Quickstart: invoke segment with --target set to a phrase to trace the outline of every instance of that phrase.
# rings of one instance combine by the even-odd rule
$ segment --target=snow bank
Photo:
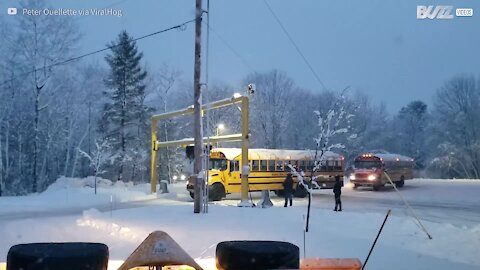
[[[309,233],[304,244],[303,234],[306,200],[295,199],[294,207],[284,208],[282,198],[273,198],[274,207],[265,209],[235,207],[239,200],[226,200],[210,205],[208,214],[193,214],[193,205],[183,183],[168,186],[172,193],[158,195],[158,199],[137,205],[133,208],[111,211],[99,208],[86,210],[77,215],[51,218],[36,217],[18,220],[0,220],[0,238],[4,244],[0,248],[0,261],[5,261],[9,246],[20,243],[54,241],[81,241],[102,242],[109,246],[111,259],[121,261],[128,257],[150,232],[157,230],[167,231],[191,256],[205,262],[214,257],[216,243],[228,240],[269,240],[286,241],[296,244],[307,257],[341,258],[352,257],[364,260],[386,213],[381,210],[374,213],[368,209],[362,210],[345,208],[344,212],[335,212],[318,207],[312,208]],[[387,223],[368,264],[367,269],[450,269],[471,270],[480,268],[480,224],[473,226],[453,226],[447,218],[442,222],[422,221],[434,238],[430,241],[410,216],[395,215],[395,208]],[[424,193],[436,192],[446,200],[453,200],[456,193],[457,200],[476,201],[479,193],[471,194],[472,186],[459,182],[455,185],[460,192],[449,194],[453,186],[442,186],[445,182],[431,186],[433,180],[416,180],[408,182],[403,194],[407,197],[424,195],[424,200],[435,199],[435,194]],[[71,198],[81,198],[86,201],[96,198],[87,181],[65,180],[60,181],[47,192],[22,199],[29,201],[33,198],[45,197],[47,202],[54,202],[59,191],[64,192],[68,190]],[[115,194],[120,198],[136,198],[140,194],[147,199],[150,185],[111,184],[104,182],[105,186],[100,188],[97,196]],[[348,203],[348,195],[387,197],[397,196],[389,191],[379,192],[363,191],[355,192],[345,189],[345,199]],[[42,205],[32,205],[33,209],[42,209]],[[253,196],[255,202],[260,198]]]
[[[385,215],[378,213],[363,213],[343,212],[339,213],[322,209],[312,209],[310,225],[310,230],[306,235],[305,251],[303,246],[304,207],[283,208],[278,202],[275,207],[266,209],[256,208],[240,208],[227,205],[211,205],[208,214],[193,214],[193,204],[180,202],[176,205],[166,205],[160,200],[156,205],[101,213],[96,208],[85,211],[78,217],[47,218],[39,220],[24,220],[8,222],[0,227],[0,236],[5,244],[0,249],[0,261],[5,260],[8,246],[19,243],[49,241],[89,241],[106,243],[110,249],[110,259],[115,260],[124,260],[151,231],[160,230],[168,232],[192,257],[205,261],[214,257],[216,244],[221,241],[230,240],[267,240],[288,241],[300,247],[302,256],[306,252],[306,257],[327,257],[336,258],[355,257],[364,260],[382,222]],[[434,239],[430,241],[411,219],[391,216],[386,224],[383,232],[369,261],[368,269],[478,269],[480,262],[479,254],[480,226],[473,228],[460,228],[452,225],[425,222]]]
[[[17,214],[24,212],[42,212],[56,210],[69,210],[75,209],[79,210],[96,206],[104,206],[117,203],[132,201],[153,199],[157,196],[150,194],[150,184],[133,185],[133,182],[124,182],[118,181],[114,183],[109,180],[97,177],[97,194],[94,193],[94,176],[83,178],[75,178],[61,177],[51,185],[43,193],[32,194],[24,196],[0,197],[0,215]]]

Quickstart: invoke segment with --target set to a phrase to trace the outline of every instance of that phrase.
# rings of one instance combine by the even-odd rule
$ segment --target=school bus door
[[[227,193],[231,193],[240,192],[241,190],[241,179],[240,164],[240,160],[231,160],[229,165],[230,169],[228,173],[228,177],[226,177],[226,186],[225,188]]]

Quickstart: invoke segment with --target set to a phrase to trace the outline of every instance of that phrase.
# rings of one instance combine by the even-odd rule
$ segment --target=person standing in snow
[[[291,206],[292,206],[293,188],[293,181],[292,174],[290,173],[288,173],[283,183],[284,191],[285,202],[284,207],[287,207],[287,203],[289,199],[290,205]]]
[[[338,176],[335,176],[335,183],[333,188],[333,192],[335,197],[335,206],[334,211],[342,211],[342,206],[340,197],[341,195],[341,191],[342,185],[340,182],[340,176],[336,175]]]

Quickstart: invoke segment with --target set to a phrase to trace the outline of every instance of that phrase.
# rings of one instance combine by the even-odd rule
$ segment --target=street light
[[[217,123],[216,132],[216,137],[218,137],[221,131],[223,131],[225,128],[224,124],[220,123],[218,125]],[[219,144],[217,140],[216,146],[218,149]]]

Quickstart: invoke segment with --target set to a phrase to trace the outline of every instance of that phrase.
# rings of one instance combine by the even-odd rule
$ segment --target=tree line
[[[54,65],[79,54],[78,42],[82,39],[75,22],[70,17],[52,16],[18,16],[13,24],[0,17],[0,34],[3,38],[0,46],[0,195],[16,195],[42,191],[60,176],[79,177],[96,174],[115,180],[148,182],[150,155],[150,115],[190,106],[193,99],[192,84],[180,70],[165,65],[157,69],[147,68],[141,49],[124,30],[109,44],[112,48],[101,61],[79,60],[63,65]],[[376,104],[364,93],[349,89],[341,97],[346,114],[353,116],[344,124],[356,135],[338,134],[331,143],[341,143],[345,148],[335,150],[350,159],[363,151],[383,151],[399,153],[415,158],[419,173],[423,176],[449,178],[480,178],[480,81],[473,75],[464,74],[458,75],[453,74],[435,94],[433,106],[429,107],[424,101],[414,100],[402,107],[397,113],[389,114],[384,104]],[[272,70],[247,74],[237,86],[219,81],[204,88],[204,102],[230,97],[249,83],[256,83],[257,92],[251,97],[250,125],[251,135],[251,147],[264,148],[314,149],[318,133],[319,115],[328,112],[335,101],[339,100],[340,91],[315,91],[300,88],[284,71]],[[226,133],[240,132],[240,112],[235,106],[206,113],[205,135],[215,135],[217,124],[222,123],[227,127]],[[184,148],[170,147],[159,152],[158,172],[160,179],[168,179],[181,172],[184,159]],[[169,140],[191,137],[194,123],[187,117],[161,123],[159,127],[159,140]],[[30,7],[43,8],[41,1],[23,2]],[[93,156],[102,157],[102,164],[95,163]]]

